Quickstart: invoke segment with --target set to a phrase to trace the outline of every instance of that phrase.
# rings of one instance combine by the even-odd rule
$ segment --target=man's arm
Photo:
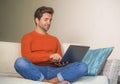
[[[49,53],[43,54],[38,53],[40,52],[32,52],[31,50],[31,46],[32,38],[29,36],[24,36],[21,41],[21,52],[22,56],[28,59],[33,63],[46,62],[48,61],[49,63],[50,58],[50,54]]]

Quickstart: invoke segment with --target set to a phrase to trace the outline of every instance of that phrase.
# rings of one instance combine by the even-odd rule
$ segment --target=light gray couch
[[[34,81],[25,79],[18,74],[14,69],[14,63],[17,58],[21,56],[20,51],[20,43],[6,42],[2,42],[1,40],[0,45],[0,84],[46,84],[48,83]],[[119,67],[119,60],[115,59],[108,59],[101,74],[102,75],[94,76],[85,76],[72,83],[73,84],[117,84],[118,77]],[[62,46],[63,54],[65,52],[70,44],[66,43],[68,44],[62,44]]]

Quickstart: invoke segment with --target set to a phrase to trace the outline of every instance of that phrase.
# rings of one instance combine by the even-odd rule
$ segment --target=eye
[[[50,21],[51,23],[52,19],[45,18],[44,21]]]
[[[45,18],[44,21],[47,21],[49,19]]]
[[[52,20],[53,19],[49,19],[50,23]]]

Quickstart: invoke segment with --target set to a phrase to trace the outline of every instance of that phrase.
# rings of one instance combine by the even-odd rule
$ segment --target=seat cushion
[[[78,80],[72,83],[73,84],[108,84],[108,80],[106,76],[85,76],[78,79]],[[14,77],[0,77],[0,84],[49,84],[51,83],[42,82],[34,81],[26,79]]]
[[[78,79],[78,80],[72,83],[73,84],[108,84],[108,80],[106,76],[85,76]]]
[[[21,78],[13,77],[2,77],[4,76],[0,77],[0,84],[51,84],[49,83],[44,82],[34,81],[30,80]]]

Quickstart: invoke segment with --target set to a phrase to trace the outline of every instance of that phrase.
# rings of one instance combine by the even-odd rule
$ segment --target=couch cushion
[[[0,77],[0,84],[51,84],[49,83],[42,82],[34,81],[30,80],[21,78],[13,77]]]
[[[85,76],[78,79],[78,80],[72,83],[73,84],[108,84],[108,80],[106,76]],[[0,77],[0,84],[49,84],[51,83],[39,82],[30,80],[21,78],[9,77]]]
[[[103,67],[108,56],[109,56],[113,49],[113,47],[108,47],[106,48],[92,49],[87,52],[82,61],[86,63],[88,66],[88,74],[86,75],[98,75],[103,68]]]
[[[106,76],[85,76],[78,79],[78,80],[72,83],[73,84],[108,84],[108,80]]]
[[[0,42],[0,67],[3,67],[1,68],[0,69],[0,75],[16,75],[17,74],[15,70],[14,69],[14,63],[16,59],[17,58],[21,56],[20,51],[20,44],[19,43],[5,42]]]

